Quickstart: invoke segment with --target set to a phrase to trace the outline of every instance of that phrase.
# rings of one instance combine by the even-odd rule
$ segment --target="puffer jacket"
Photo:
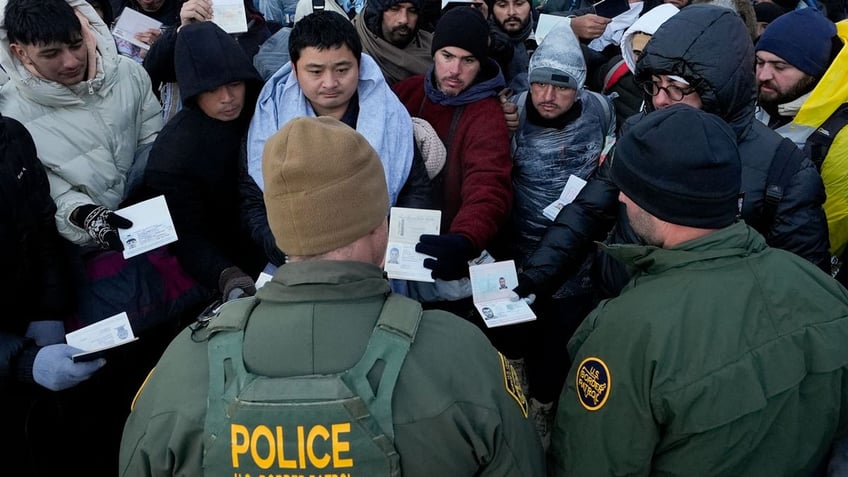
[[[828,235],[827,224],[822,206],[825,196],[822,181],[814,166],[799,150],[789,149],[788,164],[796,169],[777,206],[774,220],[767,225],[761,221],[768,173],[782,138],[755,119],[755,86],[753,46],[744,23],[730,10],[710,5],[691,5],[665,22],[654,35],[636,66],[636,81],[648,81],[652,74],[679,75],[698,87],[704,110],[724,118],[736,132],[742,164],[742,191],[744,195],[741,217],[765,237],[770,246],[790,251],[829,271]],[[640,243],[630,228],[623,207],[619,208],[617,187],[610,181],[606,162],[573,202],[562,211],[553,225],[549,227],[538,249],[528,260],[520,281],[527,290],[546,291],[572,274],[594,248],[594,242],[606,239],[611,227],[617,224],[609,243]],[[630,275],[622,265],[602,253],[596,262],[606,294],[616,295]],[[646,97],[646,105],[651,106],[650,97]]]
[[[142,67],[130,59],[119,55],[110,32],[94,10],[85,0],[68,0],[69,4],[87,16],[97,40],[97,72],[94,78],[69,87],[33,76],[11,52],[5,27],[0,29],[0,66],[10,75],[10,80],[0,88],[0,110],[5,115],[19,120],[30,132],[36,144],[39,157],[47,171],[52,196],[57,205],[56,222],[60,235],[75,243],[84,244],[94,242],[84,230],[70,223],[69,216],[76,207],[86,204],[102,205],[112,209],[117,208],[124,196],[128,173],[133,165],[138,147],[152,142],[163,125],[161,107],[152,92],[149,78]]]

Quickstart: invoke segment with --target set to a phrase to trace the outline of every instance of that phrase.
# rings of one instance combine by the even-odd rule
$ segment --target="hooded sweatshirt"
[[[257,274],[264,263],[261,252],[240,227],[238,180],[240,143],[247,131],[255,100],[262,85],[261,78],[238,43],[213,22],[203,22],[184,26],[177,39],[175,57],[176,72],[184,107],[163,129],[152,148],[145,174],[145,184],[153,196],[164,193],[179,239],[171,248],[186,271],[209,289],[217,289],[219,276],[226,267],[237,266],[247,273]],[[231,121],[223,121],[209,117],[197,105],[197,95],[237,81],[245,81],[245,97],[240,117]]]

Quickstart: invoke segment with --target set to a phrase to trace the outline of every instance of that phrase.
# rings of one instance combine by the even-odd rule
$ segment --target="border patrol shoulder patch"
[[[522,387],[516,371],[504,355],[499,352],[498,354],[501,361],[505,388],[508,394],[513,397],[518,404],[525,418],[528,417],[528,403],[525,391]]]
[[[579,365],[576,372],[576,387],[578,399],[583,407],[590,411],[596,411],[602,408],[605,404],[609,396],[611,388],[611,377],[610,372],[605,362],[599,358],[595,357],[587,357]]]

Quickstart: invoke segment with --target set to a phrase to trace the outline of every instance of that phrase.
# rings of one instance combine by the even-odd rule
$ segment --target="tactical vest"
[[[338,374],[297,376],[279,378],[255,375],[246,370],[242,356],[244,327],[257,301],[254,297],[226,304],[219,316],[210,321],[208,350],[210,378],[205,433],[204,475],[233,477],[284,476],[342,477],[400,476],[399,457],[393,443],[392,395],[403,363],[416,333],[422,312],[419,302],[391,294],[386,301],[362,357],[351,369]]]

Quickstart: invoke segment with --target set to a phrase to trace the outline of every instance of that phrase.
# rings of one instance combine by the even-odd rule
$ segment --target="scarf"
[[[386,80],[390,85],[412,76],[425,73],[428,67],[434,63],[430,50],[432,41],[432,33],[418,29],[409,45],[402,49],[381,38],[367,27],[363,11],[357,15],[353,21],[365,52],[372,56],[380,67]]]
[[[497,64],[489,58],[485,58],[481,63],[485,65],[480,70],[477,80],[469,87],[455,96],[446,95],[437,88],[434,82],[434,66],[430,66],[425,76],[425,96],[432,102],[444,106],[458,106],[470,103],[487,98],[497,96],[498,92],[506,86],[504,78]]]
[[[391,205],[395,204],[399,193],[405,183],[411,168],[413,153],[412,121],[406,109],[386,83],[378,66],[370,56],[362,54],[359,69],[359,82],[357,90],[360,111],[356,123],[356,130],[365,137],[378,154],[384,167]],[[248,171],[261,190],[265,190],[262,175],[262,157],[265,141],[293,118],[303,116],[316,117],[315,112],[299,86],[290,61],[268,79],[259,96],[255,112],[248,133]]]

